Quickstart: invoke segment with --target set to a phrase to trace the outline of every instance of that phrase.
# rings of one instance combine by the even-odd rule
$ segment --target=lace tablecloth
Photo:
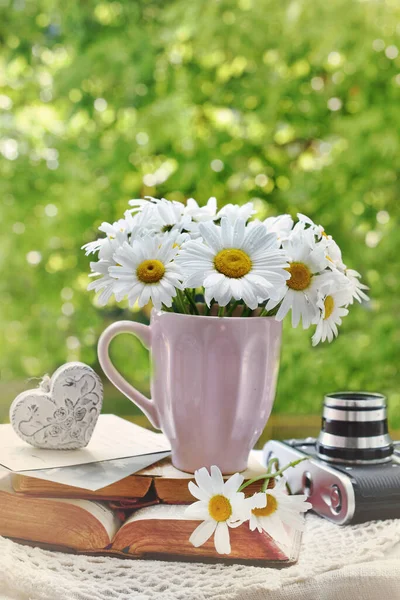
[[[382,600],[400,600],[400,520],[383,521],[344,527],[334,525],[314,515],[308,515],[298,564],[282,569],[190,563],[132,560],[64,554],[21,545],[0,537],[0,600],[236,600],[337,600]]]

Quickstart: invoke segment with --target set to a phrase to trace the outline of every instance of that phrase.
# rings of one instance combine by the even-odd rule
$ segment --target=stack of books
[[[290,532],[291,548],[284,551],[265,533],[251,532],[247,523],[230,530],[232,553],[228,556],[222,557],[216,553],[212,539],[197,549],[190,544],[189,538],[199,522],[185,517],[185,506],[195,501],[188,489],[188,482],[193,479],[193,475],[176,470],[168,456],[154,464],[102,488],[94,490],[65,484],[33,476],[4,470],[0,474],[0,535],[25,543],[66,551],[90,554],[107,554],[132,558],[153,558],[175,560],[195,560],[203,562],[228,561],[256,564],[291,564],[297,560],[300,542],[300,533],[294,530]],[[241,474],[248,480],[265,472],[265,468],[251,455],[248,469]],[[252,483],[245,491],[249,496],[260,489],[260,483]]]

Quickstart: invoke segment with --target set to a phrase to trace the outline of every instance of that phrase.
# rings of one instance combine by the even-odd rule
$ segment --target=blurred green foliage
[[[212,0],[192,2],[185,0],[122,0],[118,2],[35,0],[1,0],[0,33],[3,47],[0,65],[1,151],[1,249],[0,371],[2,384],[41,375],[68,360],[82,360],[96,367],[96,340],[106,325],[119,318],[147,318],[114,305],[100,311],[87,288],[88,261],[79,247],[95,238],[98,224],[121,217],[129,199],[147,194],[181,200],[193,195],[201,204],[214,194],[221,203],[255,201],[261,217],[299,210],[323,225],[341,246],[346,265],[361,271],[373,298],[369,307],[353,306],[335,343],[311,349],[310,331],[294,330],[286,323],[275,412],[319,414],[323,393],[346,388],[383,391],[389,396],[391,423],[400,427],[399,314],[400,279],[399,192],[400,150],[400,5],[398,1],[306,0]],[[148,356],[138,342],[123,337],[116,341],[112,351],[121,370],[144,392],[149,386]],[[119,397],[116,411],[131,415],[135,408]],[[8,405],[12,398],[3,393],[2,401]]]

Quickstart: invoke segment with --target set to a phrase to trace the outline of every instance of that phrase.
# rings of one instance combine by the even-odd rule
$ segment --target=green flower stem
[[[231,304],[230,304],[229,308],[226,313],[227,318],[228,317],[231,317],[233,313],[239,304],[239,301],[236,301]]]
[[[199,312],[193,297],[194,295],[194,289],[193,292],[193,296],[188,289],[185,289],[184,292],[185,295],[188,300],[191,307],[193,311],[193,314],[198,315],[199,315]]]
[[[275,458],[271,458],[267,465],[267,472],[271,472],[274,466],[279,469],[279,459]],[[269,481],[270,478],[266,478],[268,479],[265,479],[262,485],[261,490],[263,492],[265,492],[268,487]]]
[[[187,309],[186,306],[185,297],[181,290],[177,289],[176,302],[181,312],[185,314],[190,314]]]
[[[241,485],[238,491],[240,492],[253,483],[258,481],[265,480],[269,480],[270,478],[274,478],[281,475],[284,471],[291,467],[293,467],[302,462],[312,457],[307,456],[292,462],[286,465],[286,466],[275,472],[271,473],[268,472],[260,476],[254,478],[246,482]]]
[[[218,317],[223,317],[225,312],[225,307],[219,307],[218,310]]]
[[[280,302],[277,306],[272,309],[268,311],[266,311],[266,316],[275,316],[277,313],[281,304]]]

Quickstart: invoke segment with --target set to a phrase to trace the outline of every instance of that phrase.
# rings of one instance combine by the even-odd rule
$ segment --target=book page
[[[119,459],[60,468],[36,470],[25,472],[19,474],[73,487],[94,491],[101,489],[129,476],[164,458],[170,452],[163,452],[128,458]]]
[[[86,448],[74,450],[56,450],[36,448],[28,444],[19,438],[10,425],[0,425],[0,464],[12,471],[18,472],[60,467],[64,467],[143,455],[170,450],[169,443],[164,435],[155,433],[114,415],[100,415],[92,437]]]
[[[120,527],[121,522],[113,511],[104,503],[88,500],[63,499],[59,498],[35,498],[35,502],[42,500],[50,501],[55,503],[75,505],[81,508],[92,515],[102,524],[108,535],[110,540],[112,539]],[[18,497],[11,484],[11,477],[9,473],[2,470],[0,472],[0,492],[6,493]],[[19,497],[25,499],[28,504],[30,499],[19,495]]]
[[[49,500],[66,504],[71,504],[79,507],[92,515],[102,524],[108,535],[110,540],[111,541],[121,525],[121,521],[113,511],[104,503],[96,501],[88,500],[63,499],[57,498],[52,498],[47,500]]]
[[[161,504],[142,508],[135,512],[122,524],[121,529],[126,525],[141,520],[153,520],[151,519],[160,520],[192,520],[199,521],[199,519],[190,517],[184,514],[187,506],[183,505],[159,505]]]

